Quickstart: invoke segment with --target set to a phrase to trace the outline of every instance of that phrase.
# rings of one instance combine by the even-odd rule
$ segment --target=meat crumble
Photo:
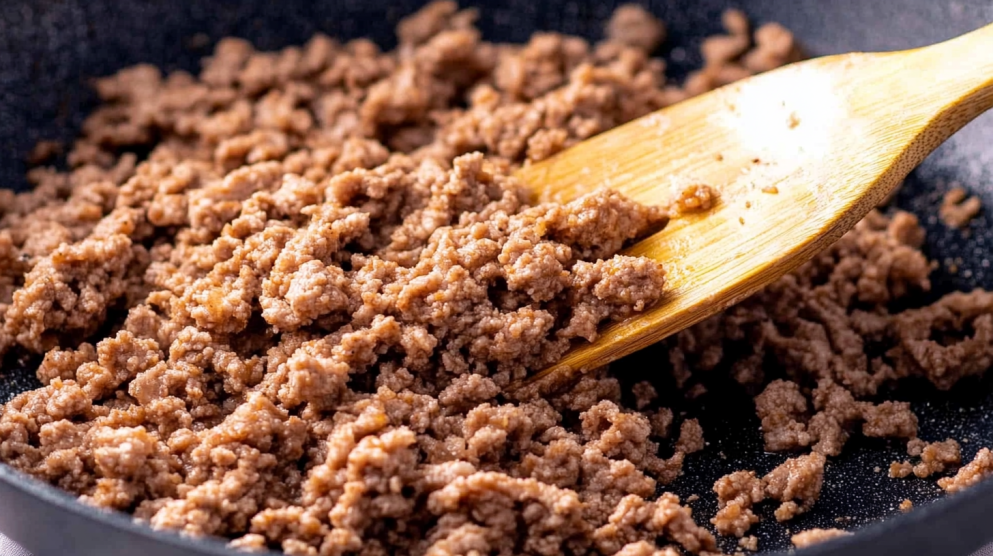
[[[914,439],[907,444],[908,455],[920,457],[920,463],[913,464],[909,461],[899,462],[892,462],[889,473],[890,477],[899,478],[908,477],[911,473],[920,478],[925,478],[937,473],[942,473],[949,469],[957,467],[961,462],[960,444],[953,439],[948,439],[942,442],[926,443],[918,439]]]
[[[681,189],[671,208],[675,215],[707,211],[716,203],[717,197],[716,191],[708,185],[700,184],[692,184]]]
[[[815,528],[798,533],[792,536],[792,543],[798,548],[803,548],[824,542],[833,539],[846,536],[852,534],[846,531],[834,528],[830,529],[821,529]]]
[[[753,471],[740,471],[724,476],[715,483],[713,490],[717,494],[719,511],[711,521],[721,535],[732,535],[741,538],[759,518],[752,510],[752,506],[770,498],[781,502],[774,514],[777,521],[786,521],[810,509],[820,496],[826,459],[822,454],[816,452],[790,459],[759,479]]]
[[[938,485],[947,492],[954,493],[974,485],[980,481],[987,478],[993,474],[993,453],[987,448],[982,448],[977,453],[973,460],[961,468],[953,477],[945,477],[938,480]]]
[[[753,535],[749,536],[743,537],[738,541],[738,547],[744,550],[748,550],[753,552],[758,551],[758,538]]]
[[[949,227],[959,229],[965,227],[976,217],[980,214],[982,207],[980,198],[975,196],[969,196],[965,189],[957,186],[945,193],[939,208],[939,216],[943,223]]]
[[[565,203],[531,204],[531,188],[512,176],[520,166],[547,158],[579,141],[677,101],[802,57],[790,31],[774,23],[752,30],[744,14],[731,9],[722,17],[726,32],[703,43],[705,67],[676,88],[651,53],[667,36],[664,24],[636,5],[618,8],[599,43],[553,33],[537,33],[524,46],[484,42],[473,24],[477,13],[444,1],[430,4],[398,25],[399,47],[387,53],[365,39],[342,43],[320,34],[301,47],[261,53],[241,39],[222,39],[198,76],[138,65],[96,82],[104,104],[90,116],[68,154],[69,171],[34,167],[30,193],[0,192],[0,355],[43,354],[36,374],[44,386],[11,399],[0,416],[0,460],[100,507],[128,512],[157,528],[222,537],[244,550],[277,549],[293,555],[496,554],[667,556],[716,553],[717,539],[676,495],[660,489],[681,475],[686,457],[706,446],[700,422],[659,406],[656,386],[638,383],[628,408],[617,376],[598,368],[548,399],[514,400],[510,384],[558,360],[573,343],[595,340],[599,325],[644,311],[665,292],[664,262],[619,254],[625,246],[664,227],[670,217],[709,209],[719,192],[701,183],[685,189],[671,207],[645,207],[604,189]],[[993,296],[983,291],[950,294],[930,305],[893,312],[891,303],[929,290],[930,264],[921,251],[923,232],[912,215],[872,213],[833,247],[748,300],[663,342],[670,373],[687,393],[703,391],[696,378],[726,363],[734,379],[757,393],[755,404],[768,451],[803,451],[761,478],[752,471],[733,472],[714,485],[721,509],[710,523],[755,551],[755,505],[773,499],[780,522],[810,510],[821,493],[826,457],[838,455],[851,434],[907,439],[927,476],[957,464],[958,444],[917,442],[917,419],[904,401],[870,401],[884,385],[915,375],[944,388],[985,371],[993,359]],[[992,470],[988,449],[940,486],[951,492],[978,481]],[[56,152],[44,145],[33,159],[40,163]]]

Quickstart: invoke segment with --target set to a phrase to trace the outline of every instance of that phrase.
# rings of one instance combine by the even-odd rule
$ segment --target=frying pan
[[[186,2],[159,0],[4,0],[0,9],[0,187],[25,188],[23,158],[38,139],[71,140],[95,99],[88,80],[143,61],[167,69],[197,70],[199,61],[219,38],[232,35],[248,38],[261,50],[302,43],[318,30],[344,39],[366,36],[389,48],[395,43],[392,30],[399,18],[417,9],[419,0],[279,0]],[[814,527],[840,527],[858,530],[856,535],[808,549],[805,554],[865,556],[882,554],[964,556],[993,539],[993,482],[944,499],[932,480],[896,480],[885,477],[889,461],[905,457],[903,443],[852,439],[842,455],[829,461],[822,495],[813,512],[779,525],[766,510],[755,529],[762,551],[787,550],[790,533]],[[809,53],[817,55],[857,50],[891,50],[919,46],[947,39],[993,21],[992,0],[790,0],[685,0],[651,0],[643,4],[669,24],[669,41],[660,53],[669,60],[669,73],[677,79],[701,62],[696,50],[705,36],[718,32],[720,11],[732,6],[744,9],[756,22],[779,21],[795,32]],[[86,507],[59,491],[0,465],[0,530],[37,555],[127,555],[158,556],[239,554],[217,541],[185,538],[135,523],[127,516]],[[909,177],[894,204],[917,214],[928,231],[927,255],[958,267],[953,274],[945,263],[935,272],[932,298],[954,289],[993,288],[993,232],[984,216],[973,222],[969,236],[943,227],[934,216],[941,195],[957,181],[993,206],[993,112],[963,129]],[[667,488],[684,497],[700,495],[691,505],[702,523],[717,510],[710,488],[717,477],[737,469],[769,470],[788,456],[763,453],[758,424],[748,395],[715,372],[707,394],[689,403],[674,395],[668,404],[702,420],[709,447],[687,459],[684,476]],[[963,458],[970,459],[979,447],[993,445],[993,376],[964,382],[947,394],[915,381],[901,385],[890,397],[910,401],[920,418],[920,437],[933,441],[950,436],[963,441]],[[480,27],[488,40],[522,42],[537,30],[555,30],[596,39],[616,3],[607,1],[548,0],[464,1],[482,9]],[[623,382],[649,377],[665,383],[657,361],[664,360],[656,346],[614,365]],[[0,375],[0,402],[34,386],[33,361],[4,361]],[[917,509],[901,516],[895,507],[909,497]],[[733,539],[722,547],[734,551]]]

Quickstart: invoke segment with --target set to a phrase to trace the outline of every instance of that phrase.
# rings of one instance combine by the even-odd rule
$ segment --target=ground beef
[[[809,510],[819,497],[823,482],[824,466],[827,458],[816,452],[811,454],[790,459],[770,472],[764,478],[766,495],[783,503],[775,510],[774,515],[778,521],[785,521]]]
[[[904,499],[898,506],[899,510],[903,513],[909,513],[913,508],[913,502],[909,499]]]
[[[103,101],[67,154],[68,171],[34,167],[29,193],[0,192],[0,356],[44,355],[36,374],[44,386],[11,399],[0,416],[0,461],[80,496],[87,504],[126,511],[158,528],[228,538],[233,546],[303,555],[512,553],[660,556],[717,551],[716,539],[672,493],[657,494],[705,444],[700,422],[659,406],[662,390],[645,381],[628,393],[607,369],[596,369],[549,398],[515,402],[510,384],[555,361],[574,343],[595,339],[599,324],[645,310],[665,292],[664,263],[617,254],[628,244],[663,227],[670,215],[708,210],[718,191],[700,184],[680,189],[671,207],[644,207],[603,189],[570,202],[532,205],[530,188],[513,177],[514,170],[660,107],[801,57],[791,33],[775,23],[752,31],[743,13],[731,10],[722,17],[726,33],[703,43],[705,67],[676,88],[650,53],[665,39],[665,26],[639,6],[623,6],[611,17],[604,42],[540,32],[523,45],[485,43],[474,26],[476,11],[437,1],[398,25],[398,49],[386,53],[365,39],[341,43],[319,34],[303,46],[261,53],[243,39],[222,39],[197,76],[138,65],[96,82]],[[698,378],[724,365],[733,378],[753,391],[768,450],[808,450],[762,477],[744,470],[718,480],[718,532],[742,536],[757,519],[752,506],[773,498],[780,521],[810,509],[819,496],[826,456],[838,455],[850,434],[916,439],[918,422],[905,402],[868,399],[892,381],[918,375],[943,388],[985,371],[993,360],[993,295],[980,291],[952,294],[924,307],[905,302],[930,288],[922,231],[912,215],[872,213],[834,246],[750,299],[661,343],[667,369],[690,398],[706,390]],[[988,450],[942,485],[950,492],[976,482],[991,468]],[[943,449],[920,451],[921,466],[951,463]],[[56,153],[43,143],[32,158],[38,164]]]
[[[43,140],[38,142],[28,155],[27,162],[31,165],[36,166],[50,161],[63,152],[64,147],[59,141]]]
[[[909,461],[895,461],[890,463],[889,474],[890,478],[904,478],[912,474],[915,466]]]
[[[438,1],[399,24],[399,49],[385,53],[364,39],[342,44],[323,36],[276,53],[257,52],[246,41],[225,38],[197,76],[140,65],[96,82],[104,104],[91,115],[68,155],[69,172],[35,168],[31,193],[5,194],[0,225],[0,354],[45,353],[37,374],[45,387],[15,397],[0,416],[0,459],[97,505],[131,512],[155,527],[230,538],[234,546],[302,554],[459,553],[467,552],[673,554],[716,550],[715,540],[670,493],[655,499],[657,485],[677,478],[688,455],[704,448],[703,432],[696,419],[680,419],[670,458],[657,457],[675,419],[647,383],[636,388],[638,412],[620,406],[619,384],[601,369],[549,401],[507,402],[508,385],[557,360],[573,342],[593,340],[601,323],[643,311],[661,297],[665,281],[662,263],[617,254],[625,245],[666,225],[668,209],[641,206],[605,189],[567,203],[530,205],[530,188],[512,178],[513,169],[674,101],[660,62],[647,56],[665,38],[665,25],[640,8],[626,5],[615,13],[602,44],[545,32],[523,45],[489,44],[472,27],[476,12]],[[55,153],[43,143],[32,158],[38,164]],[[128,150],[150,152],[140,163]]]
[[[691,385],[695,378],[723,365],[742,385],[763,390],[754,400],[768,451],[811,449],[829,456],[838,455],[850,435],[859,431],[868,436],[912,439],[917,436],[917,421],[908,404],[896,401],[870,402],[881,386],[909,376],[921,376],[944,390],[966,377],[983,373],[993,361],[993,295],[982,290],[949,293],[931,304],[894,311],[893,305],[930,289],[930,265],[919,249],[924,234],[913,215],[897,211],[891,218],[874,211],[838,242],[793,273],[781,279],[748,300],[665,341],[670,367],[680,384]]]
[[[740,549],[752,551],[754,552],[758,550],[758,538],[753,535],[743,537],[738,540],[738,545]]]
[[[676,444],[676,451],[688,454],[694,453],[703,450],[705,446],[702,428],[697,419],[687,419],[682,423],[678,440]]]
[[[715,190],[708,185],[700,184],[693,184],[682,188],[672,205],[673,214],[685,214],[697,212],[703,212],[712,208],[717,201],[717,194]]]
[[[846,536],[852,534],[846,531],[838,529],[823,529],[815,528],[798,533],[792,536],[791,540],[795,547],[802,548],[830,540],[836,538]]]
[[[723,477],[716,482],[713,488],[718,498],[719,511],[711,521],[716,527],[718,532],[724,535],[732,535],[741,538],[759,518],[752,510],[752,506],[766,499],[764,481],[756,476],[753,471],[738,471]]]
[[[807,397],[802,394],[797,383],[778,379],[768,384],[761,394],[755,398],[756,409],[761,420],[766,448],[771,451],[781,451],[810,446],[817,452],[827,455],[838,455],[853,426],[862,421],[862,434],[872,437],[915,437],[917,430],[917,420],[907,403],[886,401],[876,405],[866,402],[856,402],[850,392],[829,379],[821,379],[811,395],[817,412],[808,418]]]
[[[938,480],[938,485],[947,492],[954,493],[969,487],[993,475],[993,453],[987,448],[983,448],[977,452],[973,460],[969,463],[961,468],[953,477],[942,478]]]
[[[942,473],[951,468],[957,467],[961,462],[960,444],[951,438],[942,442],[926,443],[918,439],[909,441],[907,448],[908,455],[921,458],[918,464],[913,464],[909,461],[891,463],[889,477],[900,478],[906,477],[912,473],[920,478],[925,478],[937,473]]]
[[[649,407],[658,398],[658,394],[654,386],[649,381],[640,381],[633,386],[632,391],[634,397],[636,409],[640,411]]]
[[[750,25],[745,14],[737,10],[728,10],[723,14],[722,22],[727,34],[706,39],[702,46],[702,52],[705,63],[703,68],[690,74],[686,81],[683,95],[695,95],[751,75],[757,72],[766,71],[803,58],[791,32],[776,23],[768,23],[758,28],[754,34],[750,33]]]
[[[786,521],[809,510],[819,498],[823,480],[825,457],[817,452],[789,459],[760,479],[753,471],[740,471],[724,476],[715,483],[713,490],[717,494],[719,511],[711,521],[721,534],[741,537],[760,519],[750,508],[767,499],[774,499],[782,502],[774,513],[778,522]]]
[[[944,194],[939,210],[939,216],[944,224],[952,228],[962,228],[969,224],[972,219],[979,215],[982,208],[980,198],[976,196],[969,196],[966,190],[961,187],[954,187]]]
[[[650,52],[662,44],[666,35],[666,28],[661,21],[653,17],[641,6],[634,4],[625,4],[615,10],[606,27],[606,36],[612,41],[618,42]]]

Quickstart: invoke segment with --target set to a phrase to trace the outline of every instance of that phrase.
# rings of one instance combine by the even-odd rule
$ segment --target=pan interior
[[[126,2],[69,0],[39,3],[28,0],[10,0],[0,12],[0,182],[5,188],[24,189],[25,155],[41,138],[70,142],[95,100],[88,80],[138,62],[151,62],[163,68],[193,71],[219,38],[231,35],[246,37],[264,50],[301,43],[317,31],[344,38],[369,36],[385,47],[393,46],[392,29],[400,17],[415,10],[420,1],[355,1],[311,3],[306,0],[246,3],[221,0],[206,5],[150,0]],[[960,184],[993,207],[993,114],[989,113],[956,135],[908,178],[893,204],[916,214],[927,231],[926,255],[942,264],[934,271],[931,298],[954,290],[993,289],[993,231],[985,212],[968,227],[968,234],[947,228],[937,219],[936,208],[945,190]],[[993,4],[980,0],[950,2],[904,0],[882,3],[756,0],[737,3],[758,21],[778,21],[792,29],[812,54],[905,48],[945,39],[993,20]],[[789,547],[789,533],[813,527],[857,528],[898,513],[897,505],[907,497],[918,507],[941,496],[933,480],[891,480],[885,475],[891,460],[905,459],[904,444],[854,437],[839,458],[831,458],[822,495],[814,511],[781,526],[772,518],[770,506],[761,508],[762,521],[751,531],[759,536],[762,551]],[[688,458],[684,476],[667,488],[685,498],[695,494],[700,498],[691,504],[697,516],[711,516],[717,508],[711,488],[718,476],[744,468],[766,473],[788,455],[765,453],[749,396],[716,373],[707,394],[690,403],[673,397],[669,406],[700,417],[709,446]],[[952,437],[963,442],[963,458],[969,460],[979,447],[993,445],[993,378],[963,381],[950,392],[938,392],[928,385],[912,381],[900,386],[891,398],[910,401],[920,420],[920,436],[931,441]],[[512,0],[505,2],[468,2],[481,8],[480,25],[487,40],[523,42],[535,30],[548,29],[597,38],[602,24],[616,5],[611,2],[592,2]],[[701,63],[696,50],[704,37],[719,31],[719,13],[727,4],[720,0],[666,1],[644,3],[669,24],[669,41],[660,54],[669,59],[670,74],[677,77]],[[0,402],[37,385],[32,370],[38,361],[7,359],[0,377]],[[618,375],[629,382],[653,375],[659,350],[648,350],[614,365]],[[723,547],[733,552],[733,539]]]

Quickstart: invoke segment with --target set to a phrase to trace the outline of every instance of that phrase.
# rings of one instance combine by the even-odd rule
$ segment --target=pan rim
[[[74,496],[56,487],[15,469],[4,463],[0,463],[0,481],[26,495],[34,498],[49,506],[68,512],[86,521],[97,522],[104,526],[130,533],[183,550],[191,551],[195,554],[215,556],[230,556],[248,553],[227,546],[219,537],[209,536],[200,538],[182,534],[176,531],[154,529],[146,523],[133,518],[128,514],[115,510],[102,509],[82,503]],[[268,551],[251,554],[278,556],[283,553]],[[19,542],[17,538],[4,530],[5,535],[11,536],[12,540]]]
[[[909,550],[917,541],[916,535],[901,536],[905,540],[894,540],[896,534],[917,530],[933,539],[948,540],[948,533],[956,533],[957,543],[967,549],[976,550],[993,538],[993,531],[982,532],[982,526],[976,523],[993,504],[993,478],[958,493],[946,495],[908,513],[890,516],[855,530],[853,535],[834,539],[803,549],[804,556],[846,556],[886,554],[899,549]],[[105,510],[84,504],[75,497],[56,487],[17,470],[4,463],[0,463],[0,481],[26,495],[85,520],[197,554],[216,556],[236,556],[249,553],[227,546],[218,536],[194,537],[170,530],[158,530],[117,510]],[[251,554],[278,556],[284,553],[268,550]],[[793,551],[776,551],[760,554],[781,555],[793,554]]]

